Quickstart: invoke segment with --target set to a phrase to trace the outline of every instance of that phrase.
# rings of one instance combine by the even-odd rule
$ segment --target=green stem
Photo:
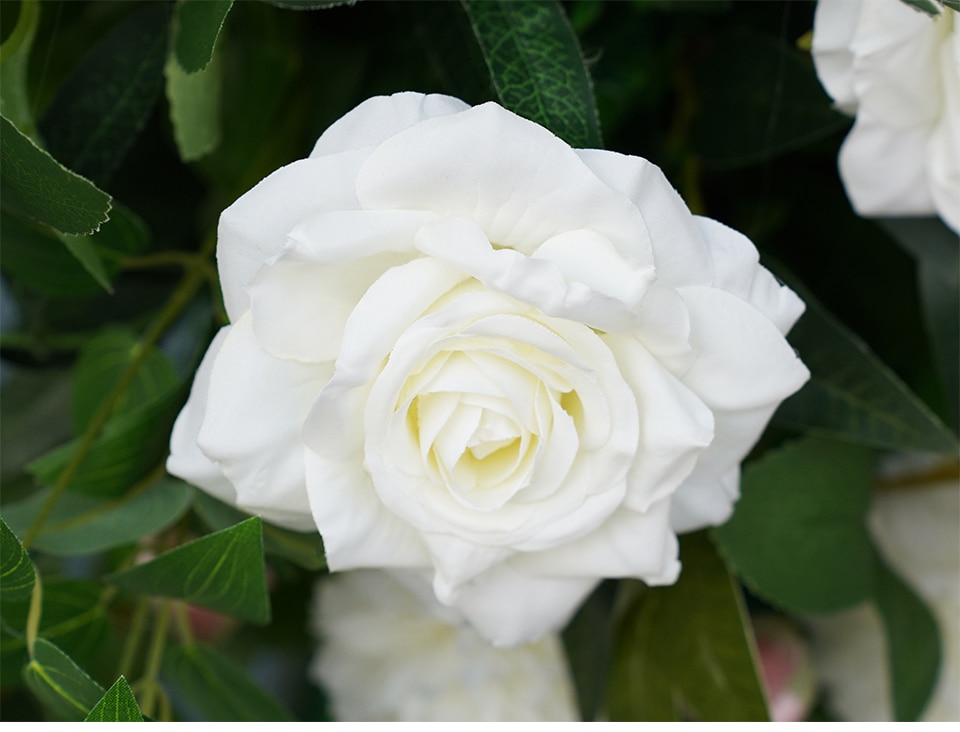
[[[148,327],[139,342],[133,358],[113,387],[90,422],[77,449],[55,483],[51,492],[27,531],[22,542],[25,548],[30,546],[39,533],[42,526],[88,455],[101,431],[111,416],[117,402],[126,392],[146,358],[150,349],[186,306],[207,278],[204,271],[198,268],[188,271],[161,311]]]
[[[158,679],[166,644],[170,613],[170,601],[164,600],[161,605],[155,624],[144,677],[141,681],[143,690],[143,697],[141,701],[142,712],[147,716],[154,716],[158,695],[160,691]]]
[[[188,605],[184,602],[179,602],[175,604],[175,620],[177,624],[177,628],[182,644],[186,646],[192,646],[195,641],[188,615]]]
[[[34,582],[28,614],[26,626],[26,644],[30,658],[33,659],[34,655],[34,644],[38,636],[39,628],[42,615],[43,590],[42,585],[42,580],[38,571],[34,570]]]
[[[130,628],[124,643],[119,668],[119,674],[127,678],[132,678],[134,661],[146,624],[150,600],[146,596],[139,600],[132,619]]]

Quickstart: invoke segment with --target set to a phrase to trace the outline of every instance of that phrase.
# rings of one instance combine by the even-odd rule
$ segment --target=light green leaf
[[[107,221],[112,198],[84,178],[68,170],[21,132],[4,116],[0,121],[0,185],[4,207],[19,211],[31,218],[66,234],[88,234],[98,230],[101,224]]]
[[[212,647],[201,645],[172,647],[164,654],[163,675],[166,681],[181,694],[209,721],[233,721],[248,722],[293,721],[292,716],[277,702],[252,681],[236,663]]]
[[[212,60],[201,70],[193,73],[186,73],[171,55],[165,68],[166,90],[174,136],[182,161],[189,162],[202,157],[216,148],[221,139],[220,112],[222,73],[221,54],[215,54]]]
[[[876,586],[873,597],[884,625],[890,669],[894,715],[897,721],[917,721],[928,703],[936,685],[941,659],[937,623],[929,609],[917,596],[884,562],[881,557],[877,557]]]
[[[835,111],[818,81],[809,61],[784,39],[753,30],[743,29],[715,34],[694,72],[698,111],[692,130],[692,142],[705,163],[720,167],[731,167],[755,163],[828,136],[849,124],[849,119]]]
[[[35,643],[33,658],[23,670],[24,680],[46,709],[67,722],[83,720],[91,708],[95,706],[104,693],[103,688],[87,675],[74,661],[55,645],[40,637]]]
[[[564,630],[562,636],[570,670],[576,691],[582,721],[594,721],[601,711],[613,646],[614,607],[617,591],[617,582],[610,580],[602,583],[581,606],[577,613]]]
[[[36,139],[36,129],[27,88],[27,66],[40,15],[40,8],[38,0],[23,0],[19,4],[19,11],[15,25],[9,35],[0,47],[0,115],[6,118],[29,137]],[[4,10],[12,6],[12,3],[4,3]]]
[[[142,722],[144,719],[137,702],[125,678],[121,675],[117,680],[96,704],[84,720],[90,722]]]
[[[938,15],[942,12],[942,8],[938,3],[933,0],[900,0],[905,4],[930,16],[934,16]]]
[[[267,554],[288,560],[305,569],[313,571],[325,569],[326,564],[322,540],[317,532],[298,532],[263,523],[264,547]],[[197,512],[207,525],[214,530],[221,530],[247,519],[248,515],[220,501],[203,491],[197,490],[195,504]]]
[[[189,507],[193,496],[193,490],[181,481],[161,479],[142,490],[128,493],[115,500],[105,500],[66,492],[49,515],[33,544],[36,549],[55,555],[66,556],[93,554],[124,545],[135,543],[144,537],[167,528],[180,518]],[[27,499],[5,507],[5,513],[15,527],[28,527],[49,495],[49,489],[44,489]]]
[[[61,86],[40,122],[40,130],[51,153],[69,167],[101,184],[109,179],[147,121],[161,88],[171,6],[167,3],[148,3],[136,9],[101,40]]]
[[[79,433],[84,430],[121,375],[129,366],[142,348],[136,336],[128,330],[117,328],[107,328],[83,346],[75,367],[75,383],[72,407],[75,428]],[[126,393],[117,403],[114,414],[122,414],[134,412],[143,405],[164,397],[177,387],[179,380],[176,370],[167,357],[157,348],[151,347]]]
[[[901,218],[880,220],[880,224],[903,248],[917,260],[920,294],[926,326],[947,397],[947,402],[953,413],[954,425],[960,424],[960,338],[960,238],[936,217],[922,218]]]
[[[258,624],[267,624],[270,618],[269,598],[266,587],[260,517],[253,517],[231,528],[206,536],[165,553],[148,562],[108,576],[107,581],[123,589],[148,594],[181,599]]]
[[[795,395],[784,402],[774,416],[775,422],[811,432],[881,448],[924,451],[954,454],[958,448],[957,440],[930,409],[884,364],[876,357],[862,340],[840,323],[797,283],[783,277],[806,300],[807,310],[788,336],[811,372],[811,381]]]
[[[859,446],[806,437],[769,452],[745,467],[741,484],[741,496],[730,521],[712,531],[720,549],[742,580],[759,596],[784,609],[799,612],[827,612],[851,606],[868,598],[872,588],[873,548],[864,521],[869,504],[873,467],[872,452]]]
[[[137,216],[122,206],[114,205],[110,212],[110,219],[95,233],[82,238],[62,235],[48,228],[22,220],[0,211],[0,228],[3,232],[3,246],[0,250],[0,266],[21,282],[47,295],[60,298],[91,295],[101,293],[104,287],[91,277],[91,273],[65,245],[72,240],[91,242],[108,281],[112,281],[119,270],[120,261],[125,255],[144,249],[148,239],[146,228]]]
[[[471,20],[475,36],[486,61],[493,85],[504,107],[549,129],[572,146],[582,148],[601,148],[602,144],[599,122],[592,86],[576,37],[559,3],[534,0],[461,0]]]
[[[0,517],[0,596],[5,600],[16,600],[30,597],[34,585],[35,575],[31,560],[17,537],[9,527],[4,518]]]
[[[608,685],[608,714],[611,721],[668,721],[690,719],[698,721],[769,721],[763,689],[758,675],[756,650],[740,590],[703,531],[681,538],[683,570],[677,583],[672,586],[640,589],[639,595],[628,605],[618,626],[611,675]]]
[[[174,27],[173,55],[181,70],[191,74],[206,68],[214,54],[215,45],[226,18],[233,4],[233,0],[180,0],[177,6]],[[168,61],[168,80],[170,71]]]

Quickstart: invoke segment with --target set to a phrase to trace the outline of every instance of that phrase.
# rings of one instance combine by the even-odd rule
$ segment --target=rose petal
[[[851,116],[856,113],[857,101],[854,89],[853,65],[854,59],[850,46],[855,34],[862,7],[861,3],[848,0],[819,0],[815,9],[812,45],[812,55],[819,79],[840,110]]]
[[[207,408],[208,395],[213,365],[231,328],[227,326],[218,331],[208,348],[197,370],[188,400],[177,418],[172,431],[170,445],[170,455],[166,464],[167,472],[203,489],[220,500],[232,505],[236,505],[236,490],[231,482],[225,478],[218,464],[201,451],[197,443],[197,439]]]
[[[699,356],[682,380],[709,406],[715,409],[740,410],[778,403],[796,391],[809,377],[809,373],[775,325],[755,308],[736,297],[720,290],[701,287],[690,287],[680,291],[689,309],[691,320],[691,340]],[[720,426],[716,424],[716,432],[720,434]]]
[[[667,499],[652,504],[642,513],[629,510],[618,511],[597,530],[575,541],[561,545],[549,550],[519,555],[510,561],[516,568],[532,575],[548,577],[584,577],[639,578],[649,585],[665,585],[674,583],[680,571],[677,540],[667,521],[671,502]]]
[[[328,459],[307,448],[304,456],[306,487],[313,519],[323,539],[326,560],[331,572],[366,567],[421,567],[429,565],[430,560],[421,540],[413,529],[386,510],[375,493],[369,477],[357,461]]]
[[[710,260],[699,232],[686,205],[658,167],[641,158],[602,150],[577,150],[578,155],[604,183],[628,197],[639,210],[651,242],[656,270],[660,280],[674,286],[708,284],[712,278]]]
[[[432,211],[445,217],[462,217],[476,222],[495,245],[529,253],[548,238],[567,231],[591,229],[610,240],[618,250],[642,263],[652,262],[649,237],[635,205],[599,181],[564,142],[541,127],[510,112],[491,102],[448,116],[432,119],[399,133],[379,146],[361,169],[356,189],[364,208]]]
[[[319,159],[299,160],[272,173],[223,211],[219,220],[217,258],[224,303],[231,321],[236,321],[250,305],[246,288],[265,261],[280,252],[290,231],[299,223],[311,215],[322,211],[360,209],[355,192],[355,182],[358,171],[369,150],[356,150]]]
[[[652,504],[670,495],[691,472],[704,447],[710,444],[714,437],[714,421],[712,413],[695,393],[662,367],[636,338],[607,334],[603,339],[610,348],[635,396],[640,420],[640,428],[636,459],[630,468],[625,506],[640,513],[647,511]]]
[[[367,99],[328,127],[315,145],[309,157],[318,157],[379,144],[393,135],[425,120],[462,111],[469,108],[467,104],[456,98],[439,94],[428,95],[412,92],[401,92],[388,96],[379,96]]]
[[[495,249],[475,222],[460,218],[451,218],[424,225],[417,235],[417,246],[423,253],[453,266],[483,283],[487,288],[508,294],[519,301],[533,305],[546,314],[574,320],[603,330],[614,331],[630,330],[636,327],[638,318],[632,309],[648,287],[653,275],[652,268],[631,267],[626,261],[621,262],[621,270],[630,270],[629,274],[618,272],[615,279],[630,280],[622,289],[628,290],[632,303],[623,302],[580,281],[569,279],[562,268],[547,255],[530,257],[512,249]],[[590,242],[597,234],[576,238]],[[590,278],[602,282],[602,275]],[[592,247],[584,249],[589,256]]]
[[[509,561],[496,565],[459,590],[454,604],[482,635],[498,647],[510,647],[535,641],[548,633],[557,631],[569,621],[579,605],[600,581],[596,578],[582,577],[545,577],[526,572]]]
[[[898,129],[876,119],[864,110],[859,110],[855,124],[840,147],[839,166],[845,190],[855,210],[863,216],[883,216],[928,215],[936,213],[928,187],[924,163],[927,140],[930,130],[922,127]]]
[[[708,246],[714,267],[714,287],[732,294],[749,303],[774,323],[781,333],[786,334],[804,312],[805,306],[802,300],[789,288],[780,284],[772,274],[759,264],[759,253],[751,241],[744,235],[714,220],[703,217],[695,217],[696,222]]]
[[[301,530],[314,528],[306,493],[303,463],[304,447],[299,438],[300,426],[312,402],[332,372],[331,364],[305,364],[273,358],[260,347],[253,332],[251,316],[245,315],[229,330],[212,368],[205,415],[197,440],[201,450],[220,464],[223,473],[237,489],[237,506],[273,521]]]

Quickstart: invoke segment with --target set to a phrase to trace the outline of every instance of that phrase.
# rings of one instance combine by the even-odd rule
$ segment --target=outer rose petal
[[[332,364],[310,365],[276,359],[265,353],[255,340],[250,316],[246,315],[230,328],[212,367],[205,413],[197,440],[200,449],[219,464],[224,475],[236,488],[238,508],[262,515],[265,519],[299,530],[314,529],[305,488],[303,446],[299,439],[300,427],[315,396],[331,374]]]
[[[166,464],[168,472],[202,488],[222,501],[235,505],[237,496],[233,484],[225,478],[218,464],[200,450],[197,440],[207,407],[210,378],[214,363],[230,330],[230,325],[220,329],[212,341],[197,370],[188,400],[178,416],[173,428],[170,445],[170,455]]]
[[[453,97],[437,94],[426,95],[414,92],[401,92],[388,96],[379,96],[367,99],[328,127],[315,144],[309,157],[317,157],[377,145],[397,133],[428,119],[463,111],[470,108],[465,102]]]
[[[814,19],[814,31],[812,49],[815,66],[821,82],[840,110],[852,116],[856,112],[857,102],[854,91],[853,64],[854,58],[850,48],[854,36],[862,5],[848,0],[818,0]]]
[[[960,232],[960,121],[960,53],[960,13],[954,18],[953,37],[941,46],[941,68],[945,82],[944,109],[939,124],[929,139],[927,156],[929,161],[930,188],[936,209],[945,222],[956,232]]]
[[[610,240],[619,251],[643,264],[652,262],[650,239],[636,205],[600,181],[568,145],[541,127],[490,102],[456,114],[428,120],[383,142],[364,164],[357,182],[357,195],[364,208],[432,211],[440,216],[473,219],[496,246],[511,247],[527,254],[552,236],[570,231],[590,228]]]
[[[246,288],[264,262],[280,252],[290,231],[299,223],[313,214],[325,211],[359,209],[355,189],[356,174],[370,150],[355,150],[318,159],[299,160],[275,171],[242,196],[221,214],[218,229],[217,260],[226,311],[231,321],[235,321],[250,307]]]

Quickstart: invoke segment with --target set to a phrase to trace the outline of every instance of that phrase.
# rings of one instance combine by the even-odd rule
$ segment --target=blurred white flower
[[[840,110],[857,118],[841,149],[839,167],[846,191],[856,211],[865,216],[939,215],[954,231],[960,232],[960,14],[946,7],[933,17],[908,6],[901,0],[819,0],[815,14],[812,50],[819,79]]]
[[[560,639],[553,634],[531,644],[508,649],[494,648],[468,625],[460,623],[428,593],[419,597],[385,571],[358,570],[332,576],[317,582],[312,623],[320,644],[309,671],[312,679],[326,690],[334,717],[341,721],[576,721],[579,717]]]
[[[879,491],[875,497],[869,519],[870,528],[880,550],[890,564],[930,607],[938,623],[942,639],[942,665],[935,692],[922,717],[922,721],[960,721],[960,486],[955,477],[925,485],[913,485]],[[852,721],[889,721],[893,719],[886,644],[879,615],[872,605],[863,605],[846,611],[810,620],[814,663],[827,695],[826,701],[832,712],[840,718]]]

